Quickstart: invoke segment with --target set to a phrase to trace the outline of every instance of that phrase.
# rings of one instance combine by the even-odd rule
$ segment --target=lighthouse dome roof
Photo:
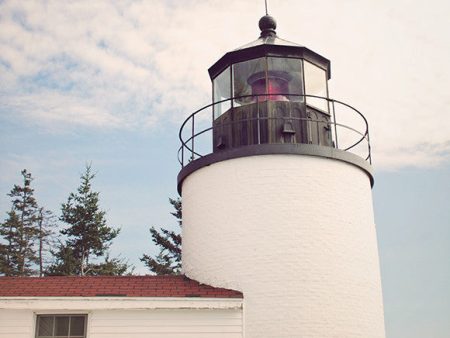
[[[275,30],[277,25],[275,19],[269,15],[264,15],[259,21],[259,27],[261,31],[261,34],[259,38],[236,49],[234,51],[253,47],[261,45],[277,45],[286,46],[303,47],[303,46],[293,42],[282,39],[278,37]]]
[[[264,15],[259,21],[259,27],[261,31],[259,38],[227,53],[209,68],[209,74],[212,80],[221,73],[228,67],[233,64],[257,58],[264,57],[302,58],[325,70],[328,80],[331,76],[330,67],[330,61],[326,58],[315,52],[299,44],[278,37],[276,33],[276,22],[274,18],[268,15]]]
[[[274,45],[287,46],[300,47],[304,47],[301,45],[293,42],[280,38],[277,36],[262,36],[258,38],[258,39],[237,48],[233,51],[236,51],[261,45]]]

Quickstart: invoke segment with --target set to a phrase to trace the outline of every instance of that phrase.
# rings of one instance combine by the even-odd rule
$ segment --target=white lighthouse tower
[[[213,103],[194,113],[185,121],[180,131],[181,142],[180,159],[183,167],[178,177],[178,185],[183,201],[183,270],[187,276],[202,283],[241,291],[244,296],[244,337],[378,338],[385,337],[379,263],[371,193],[373,183],[367,122],[362,114],[345,103],[329,98],[327,82],[330,78],[330,61],[309,49],[276,37],[276,21],[266,14],[259,22],[261,33],[259,39],[224,55],[209,70],[213,88]]]

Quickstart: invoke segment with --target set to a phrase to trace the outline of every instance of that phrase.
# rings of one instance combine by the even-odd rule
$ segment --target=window
[[[256,59],[253,59],[238,63],[233,64],[233,96],[238,98],[234,102],[234,106],[239,106],[255,102],[265,98],[258,95],[259,98],[249,96],[252,95],[265,94],[265,86],[261,87],[263,88],[262,92],[254,92],[255,87],[253,86],[258,79],[261,79],[265,85],[267,62],[266,58],[260,58]]]
[[[37,317],[36,338],[86,338],[86,328],[87,316],[85,315],[75,314],[73,315],[38,315]]]
[[[231,102],[229,101],[218,103],[217,102],[231,98],[231,78],[230,67],[229,67],[215,78],[213,82],[213,96],[214,94],[213,100],[215,104],[214,107],[214,118],[218,117],[227,111],[231,108]]]
[[[328,111],[328,103],[326,99],[327,95],[327,82],[326,71],[320,68],[305,60],[304,62],[305,90],[307,95],[312,95],[317,96],[322,98],[309,97],[308,96],[306,100],[307,104],[315,107],[320,109],[324,111]]]
[[[292,96],[283,97],[281,96],[273,96],[270,100],[289,101],[303,101],[303,90],[302,65],[301,60],[292,58],[268,57],[268,85],[267,92],[269,93],[278,91],[283,94],[292,94]],[[281,81],[282,85],[279,85]]]
[[[303,87],[302,66],[301,59],[276,57],[251,59],[240,63],[233,64],[233,94],[236,98],[234,102],[235,106],[267,100],[276,101],[303,101]],[[263,94],[275,94],[266,96]],[[255,94],[255,97],[250,96]]]

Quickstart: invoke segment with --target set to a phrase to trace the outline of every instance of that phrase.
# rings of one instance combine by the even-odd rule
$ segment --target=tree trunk
[[[39,230],[39,276],[42,277],[43,275],[43,255],[42,257],[43,249],[43,228],[42,230],[43,223],[43,219],[42,208],[40,209]]]
[[[18,264],[18,272],[19,276],[24,276],[25,268],[25,254],[24,235],[25,229],[24,225],[24,221],[25,213],[24,212],[26,204],[27,194],[25,189],[24,191],[22,201],[21,219],[20,224],[20,241],[19,248],[18,253],[19,251]],[[26,184],[23,185],[26,186]]]

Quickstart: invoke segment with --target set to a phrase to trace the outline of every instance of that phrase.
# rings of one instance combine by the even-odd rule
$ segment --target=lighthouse
[[[329,97],[328,82],[331,76],[330,60],[303,46],[282,39],[276,35],[276,21],[268,14],[259,20],[260,35],[257,40],[227,53],[208,69],[212,84],[212,102],[189,116],[180,129],[181,145],[179,155],[182,168],[178,176],[178,188],[183,200],[183,243],[182,264],[185,275],[202,283],[243,292],[243,325],[245,337],[385,338],[379,262],[371,192],[373,181],[368,124],[363,114],[351,105]]]

